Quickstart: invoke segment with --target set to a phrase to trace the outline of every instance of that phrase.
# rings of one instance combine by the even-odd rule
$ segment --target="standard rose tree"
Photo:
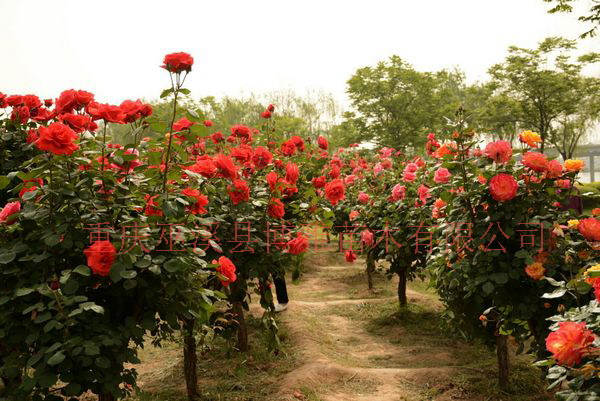
[[[496,343],[500,373],[500,386],[508,387],[508,359],[506,339],[510,334],[521,346],[531,338],[533,348],[539,355],[543,355],[548,327],[546,320],[556,307],[539,298],[552,287],[543,277],[557,278],[574,274],[570,266],[565,266],[556,250],[552,228],[565,214],[558,207],[567,194],[559,189],[561,180],[573,181],[576,172],[554,160],[550,161],[544,155],[533,150],[526,151],[519,163],[512,155],[512,147],[507,141],[490,142],[482,151],[464,121],[459,120],[455,129],[446,136],[453,139],[431,154],[436,157],[443,146],[453,150],[438,158],[440,166],[449,170],[451,178],[434,188],[444,204],[442,223],[437,247],[430,257],[430,266],[436,290],[453,316],[452,324],[472,336]],[[527,147],[535,147],[539,142],[533,132],[525,132],[519,137]]]
[[[190,322],[208,324],[213,302],[220,295],[210,288],[213,281],[235,282],[235,266],[225,258],[214,264],[208,264],[199,245],[211,235],[202,229],[202,218],[210,204],[208,193],[200,190],[179,164],[187,161],[185,153],[177,144],[165,150],[162,131],[160,139],[143,139],[151,129],[147,121],[153,109],[140,101],[123,101],[120,106],[98,103],[90,92],[66,89],[55,101],[40,101],[35,95],[9,96],[1,106],[13,109],[0,118],[1,141],[10,141],[10,146],[1,146],[6,163],[2,162],[0,220],[0,259],[2,279],[0,286],[0,357],[2,361],[1,377],[5,395],[14,399],[54,400],[78,396],[89,390],[99,395],[102,401],[123,397],[135,386],[136,372],[125,365],[138,362],[137,349],[150,336],[156,345],[183,327],[188,339],[195,334]],[[176,76],[174,94],[182,90],[183,75],[190,71],[193,61],[189,55],[180,53],[165,57],[164,67]],[[111,144],[112,126],[126,124],[131,127],[129,145]],[[186,350],[195,349],[195,342],[186,343]],[[173,118],[179,113],[173,101]],[[177,129],[190,130],[182,122]],[[186,353],[186,367],[192,361]]]

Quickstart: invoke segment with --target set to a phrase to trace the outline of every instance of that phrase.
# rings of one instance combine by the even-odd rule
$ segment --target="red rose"
[[[331,169],[328,174],[329,177],[333,179],[339,178],[339,177],[341,173],[341,169],[336,165],[334,165]]]
[[[0,211],[0,224],[13,225],[16,221],[16,217],[10,217],[17,213],[21,210],[21,206],[20,202],[16,201],[17,202],[11,202],[6,204]]]
[[[309,239],[306,237],[300,234],[295,238],[287,243],[288,251],[289,254],[293,254],[294,255],[306,252],[309,246]]]
[[[242,202],[247,202],[249,199],[249,195],[250,193],[248,185],[246,181],[235,179],[233,182],[233,188],[230,184],[227,188],[228,193],[234,205],[237,205]]]
[[[343,182],[339,179],[335,179],[325,185],[325,194],[328,199],[331,203],[334,207],[339,201],[345,199],[345,188]]]
[[[304,141],[301,137],[297,136],[292,136],[292,138],[290,138],[289,142],[293,143],[298,150],[300,151],[304,151],[305,147],[304,145]]]
[[[182,191],[182,194],[189,197],[194,198],[195,202],[191,205],[187,206],[186,210],[190,213],[195,215],[198,214],[204,214],[207,212],[204,208],[208,203],[208,199],[205,195],[201,194],[199,190],[190,188],[187,188]]]
[[[490,181],[489,185],[489,189],[490,193],[494,199],[500,202],[504,202],[513,199],[516,195],[518,188],[518,184],[514,177],[509,174],[502,173],[493,177]]]
[[[296,151],[296,147],[294,143],[290,141],[287,141],[281,144],[281,152],[286,156],[293,156]]]
[[[115,259],[116,250],[110,241],[103,240],[105,241],[96,241],[88,248],[84,250],[84,253],[87,257],[87,264],[94,273],[103,276],[108,276],[112,265]]]
[[[213,160],[216,167],[220,176],[226,178],[233,180],[237,177],[237,168],[231,159],[227,156],[222,154],[218,154]]]
[[[87,107],[87,112],[91,115],[94,120],[102,119],[106,122],[118,123],[119,124],[124,124],[126,116],[125,112],[118,106],[106,104],[102,104],[95,102],[91,102]]]
[[[19,106],[23,104],[23,97],[20,95],[12,95],[7,97],[6,98],[6,102],[9,106],[14,107]]]
[[[66,113],[59,116],[59,120],[63,123],[67,125],[71,128],[77,133],[81,133],[87,130],[93,132],[98,128],[97,124],[88,116],[77,114]]]
[[[271,112],[267,110],[266,110],[262,112],[261,115],[262,118],[267,119],[271,118]]]
[[[522,164],[537,172],[543,172],[547,170],[548,162],[545,155],[541,153],[535,152],[528,152],[523,155]]]
[[[237,278],[236,273],[236,268],[230,259],[224,256],[220,256],[218,260],[213,260],[212,263],[220,265],[216,269],[218,273],[226,278],[225,280],[221,280],[221,283],[226,287],[231,283],[236,281]]]
[[[212,127],[213,126],[213,122],[210,120],[206,120],[203,122],[204,126],[208,127]]]
[[[591,217],[589,218],[583,219],[579,221],[578,230],[588,241],[600,241],[600,220]]]
[[[351,250],[347,250],[345,253],[345,259],[346,261],[351,263],[355,261],[354,260],[358,259],[357,258],[356,254]]]
[[[248,143],[252,141],[252,134],[250,128],[244,125],[234,125],[231,129],[232,135],[237,138],[239,138],[244,142]]]
[[[146,206],[144,210],[144,214],[147,216],[163,216],[163,211],[157,208],[159,205],[153,200],[159,196],[157,195],[152,196],[147,194],[145,196]]]
[[[36,109],[42,106],[42,103],[38,96],[34,95],[24,95],[22,100],[24,105],[26,106],[30,109]]]
[[[484,152],[487,157],[493,160],[498,163],[507,163],[511,159],[512,155],[512,148],[509,142],[505,141],[497,141],[488,144],[485,149]]]
[[[312,180],[313,186],[318,189],[321,188],[325,187],[326,183],[326,179],[324,176],[320,176],[318,177],[314,177]]]
[[[269,106],[267,108],[268,111],[273,112],[274,110],[275,109],[273,104],[269,104]]]
[[[49,151],[57,155],[65,154],[70,155],[76,150],[80,148],[72,142],[79,138],[74,131],[66,125],[61,123],[56,122],[51,124],[47,127],[39,127],[39,139],[34,143],[40,150]]]
[[[266,176],[266,180],[269,186],[271,191],[274,191],[277,183],[278,179],[277,173],[273,172],[269,172]]]
[[[169,54],[164,57],[163,65],[161,67],[169,71],[169,72],[180,73],[183,71],[190,72],[194,62],[193,58],[190,54],[183,52],[178,52]]]
[[[59,114],[66,113],[70,113],[82,107],[87,105],[94,100],[94,94],[81,90],[75,90],[71,89],[62,92],[58,98],[55,103],[55,111]]]
[[[271,153],[265,148],[259,145],[254,151],[254,155],[252,156],[252,160],[256,167],[256,168],[261,169],[267,166],[272,161],[273,157]]]
[[[140,100],[133,101],[129,100],[126,100],[121,103],[120,108],[125,114],[124,122],[129,123],[133,122],[143,117],[147,117],[152,115],[152,105],[142,103]]]
[[[267,211],[268,215],[276,219],[280,219],[284,217],[285,211],[284,206],[280,199],[272,199],[268,206]]]
[[[217,167],[210,156],[203,156],[203,158],[199,160],[194,164],[186,168],[186,169],[196,173],[200,174],[205,177],[210,178],[215,176],[217,172]]]
[[[298,165],[294,163],[288,162],[287,166],[286,167],[286,178],[285,176],[286,181],[293,185],[295,185],[299,177],[299,170]]]
[[[9,105],[8,104],[6,101],[7,95],[0,92],[0,108],[5,108]]]
[[[190,129],[196,123],[190,121],[186,118],[184,117],[179,120],[173,124],[173,131],[175,132],[179,132],[181,131]]]
[[[241,145],[231,150],[230,155],[231,156],[239,162],[243,164],[244,163],[250,161],[252,158],[252,149],[249,145],[242,144]]]
[[[327,139],[322,136],[319,136],[317,141],[318,145],[321,149],[326,150],[328,149],[328,143]]]
[[[13,121],[18,121],[22,124],[26,124],[31,116],[29,108],[26,106],[20,106],[18,107],[14,107],[11,114],[10,119]]]
[[[216,132],[211,135],[211,138],[214,144],[217,144],[223,141],[225,139],[220,131],[218,132]]]
[[[374,233],[371,231],[367,229],[361,233],[361,242],[365,245],[369,246],[373,244],[374,242]]]

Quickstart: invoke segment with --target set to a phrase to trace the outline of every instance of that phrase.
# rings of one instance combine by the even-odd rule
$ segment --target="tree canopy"
[[[582,76],[581,71],[586,64],[598,62],[600,55],[593,53],[583,55],[574,60],[572,53],[576,46],[575,41],[554,37],[542,41],[536,49],[527,49],[511,46],[504,62],[492,66],[489,71],[494,98],[499,99],[514,113],[514,120],[524,127],[538,131],[545,143],[552,143],[564,157],[572,154],[568,149],[575,149],[572,142],[573,136],[565,142],[563,136],[574,133],[572,123],[567,130],[566,122],[584,118],[588,122],[598,116],[598,91],[600,79]],[[579,127],[587,125],[580,122]],[[581,137],[580,133],[573,137]],[[563,130],[559,127],[563,123]]]
[[[457,70],[443,70],[436,72],[420,72],[398,56],[392,56],[386,61],[379,62],[376,66],[360,68],[347,82],[347,91],[354,111],[345,115],[347,121],[352,121],[352,126],[356,127],[354,141],[371,140],[381,145],[397,147],[417,147],[424,143],[426,132],[440,127],[447,117],[451,117],[463,99],[466,87],[464,74]]]

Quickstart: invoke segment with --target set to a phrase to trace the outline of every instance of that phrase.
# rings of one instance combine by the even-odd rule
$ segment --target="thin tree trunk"
[[[406,284],[407,280],[406,271],[404,268],[398,271],[399,280],[398,287],[398,295],[399,303],[400,307],[403,307],[407,305]]]
[[[189,401],[194,401],[198,395],[197,382],[197,362],[196,343],[194,333],[195,319],[185,319],[183,324],[184,338],[184,373],[188,398]]]
[[[114,401],[116,400],[114,396],[110,393],[102,393],[104,394],[99,394],[99,401]]]
[[[243,308],[242,303],[238,301],[233,303],[233,310],[236,320],[238,324],[238,341],[237,345],[238,349],[242,352],[248,352],[248,338],[247,327],[245,321]]]
[[[509,363],[508,344],[506,335],[496,335],[496,348],[498,367],[498,373],[499,385],[502,390],[507,390],[509,386]]]
[[[374,261],[372,256],[370,252],[367,255],[367,271],[368,289],[371,290],[373,289],[373,277],[372,277],[374,269]]]

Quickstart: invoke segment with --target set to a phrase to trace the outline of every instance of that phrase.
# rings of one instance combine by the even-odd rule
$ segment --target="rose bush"
[[[137,362],[137,346],[143,346],[147,332],[157,344],[190,322],[208,323],[219,293],[210,288],[210,282],[225,273],[206,262],[205,253],[195,244],[208,234],[199,228],[201,216],[189,208],[192,203],[181,191],[194,183],[173,161],[172,152],[184,153],[183,149],[162,148],[163,138],[140,140],[150,129],[147,120],[152,111],[151,107],[138,101],[125,101],[120,107],[97,103],[90,92],[69,90],[62,93],[54,103],[37,101],[35,96],[11,96],[11,111],[6,110],[0,121],[4,174],[0,179],[2,199],[12,201],[2,205],[0,228],[0,258],[2,281],[0,288],[0,356],[2,363],[0,374],[4,383],[4,396],[10,399],[60,399],[77,396],[89,390],[106,400],[122,397],[135,386],[136,369],[124,368],[125,364]],[[129,123],[131,143],[125,146],[110,142],[110,124],[120,124]],[[173,88],[173,120],[177,112],[176,95],[183,90],[181,71],[189,71],[190,63],[175,67]]]
[[[449,182],[434,188],[445,203],[445,219],[440,221],[438,246],[430,258],[430,269],[435,287],[448,309],[447,314],[452,324],[459,327],[463,332],[491,343],[496,342],[499,361],[501,386],[506,387],[508,382],[507,336],[512,336],[522,348],[530,338],[532,350],[540,357],[545,353],[545,340],[548,330],[546,319],[552,315],[558,306],[556,302],[541,299],[542,295],[552,289],[550,282],[542,277],[556,278],[573,275],[573,267],[563,263],[556,248],[556,234],[553,230],[554,225],[565,218],[559,207],[568,194],[559,187],[561,180],[573,181],[575,173],[549,162],[544,155],[526,149],[520,163],[512,155],[511,145],[501,141],[490,143],[482,151],[463,120],[459,120],[456,126],[445,136],[452,141],[447,143],[448,148],[455,150],[438,159],[442,167],[446,168],[453,174]],[[536,143],[530,133],[524,143]],[[575,301],[567,300],[567,307]]]

